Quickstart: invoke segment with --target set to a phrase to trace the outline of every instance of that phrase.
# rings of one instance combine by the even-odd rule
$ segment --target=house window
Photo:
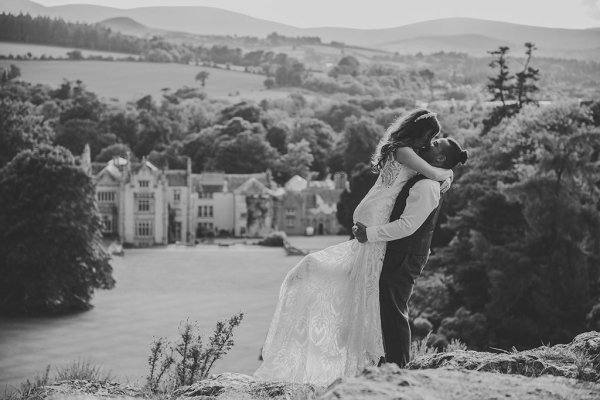
[[[198,217],[208,217],[212,218],[213,216],[213,206],[199,206],[198,209]]]
[[[199,192],[199,198],[213,199],[213,193],[211,192]]]
[[[294,208],[286,208],[285,210],[285,214],[286,228],[294,228],[296,225],[296,209]]]
[[[103,227],[102,231],[105,232],[113,232],[113,221],[112,216],[108,215],[102,215],[102,219]]]
[[[146,213],[154,211],[154,197],[153,193],[134,193],[135,203],[135,209],[137,212]]]
[[[114,202],[115,200],[115,192],[109,191],[101,191],[103,192],[98,192],[97,195],[99,202]]]
[[[140,221],[136,223],[136,236],[139,237],[152,237],[153,233],[152,226],[152,222],[150,221]]]
[[[149,212],[150,210],[150,199],[146,198],[141,198],[139,199],[138,200],[138,212]]]
[[[141,187],[145,188],[149,187],[149,181],[147,180],[140,180],[139,183],[139,187]]]
[[[174,190],[174,200],[175,202],[179,202],[181,198],[181,194],[180,190]]]

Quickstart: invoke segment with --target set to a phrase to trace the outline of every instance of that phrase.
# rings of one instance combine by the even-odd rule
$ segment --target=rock
[[[289,398],[300,397],[304,398],[316,392],[316,387],[309,385],[304,385],[281,382],[269,382],[257,380],[250,376],[237,373],[222,373],[224,374],[214,375],[209,378],[189,386],[183,387],[174,392],[174,397],[178,400],[189,400],[212,399],[217,398],[221,399],[228,398],[251,399],[258,398],[262,399],[269,398]]]
[[[443,369],[431,370],[412,370],[400,369],[394,364],[386,364],[379,368],[375,367],[368,367],[363,374],[355,378],[346,378],[340,383],[328,389],[319,399],[326,400],[385,400],[393,399],[404,400],[469,400],[492,399],[543,400],[549,399],[580,400],[600,399],[600,384],[580,381],[560,377],[546,376],[534,378],[485,372]]]
[[[585,353],[590,358],[594,360],[593,362],[597,369],[600,365],[600,333],[595,331],[590,331],[577,335],[572,342],[565,346],[573,351]]]
[[[140,389],[130,385],[126,385],[114,382],[106,381],[101,382],[97,381],[81,380],[64,380],[45,386],[40,387],[36,389],[35,396],[30,397],[36,399],[59,400],[77,400],[81,399],[90,400],[104,400],[108,399],[121,400],[132,400],[138,398],[144,397],[144,393]]]
[[[561,344],[550,347],[542,346],[535,349],[510,353],[495,353],[471,351],[456,351],[426,355],[412,361],[406,367],[410,369],[427,369],[445,367],[461,369],[503,373],[504,374],[515,374],[534,377],[544,375],[552,375],[591,381],[600,381],[600,370],[598,366],[600,362],[600,333],[592,331],[579,335],[570,344]]]

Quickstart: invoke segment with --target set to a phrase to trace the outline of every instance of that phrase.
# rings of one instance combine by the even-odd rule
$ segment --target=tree
[[[192,171],[195,173],[199,173],[203,171],[212,163],[212,159],[217,136],[214,128],[206,128],[200,132],[189,135],[184,139],[183,147],[181,151],[182,155],[190,157],[192,164]]]
[[[427,69],[421,69],[418,73],[422,80],[424,81],[428,88],[430,92],[430,98],[433,102],[434,98],[434,80],[435,76],[434,72],[429,69],[425,68]]]
[[[2,85],[12,80],[21,76],[21,72],[19,68],[15,65],[13,64],[12,63],[8,69],[4,68],[0,71],[0,85]]]
[[[310,148],[313,159],[310,170],[318,172],[320,178],[324,178],[327,173],[327,162],[331,151],[333,147],[335,133],[331,127],[325,123],[319,120],[310,118],[298,119],[294,125],[289,141],[292,142],[298,142],[305,140],[310,144]]]
[[[352,117],[347,120],[343,141],[343,154],[344,164],[346,172],[352,171],[356,165],[363,164],[369,165],[371,157],[376,148],[382,133],[380,128],[372,119],[365,117],[358,118]]]
[[[329,76],[336,77],[340,75],[350,75],[356,77],[360,72],[360,64],[358,60],[353,56],[346,56],[341,58],[337,65],[329,72]]]
[[[99,124],[97,122],[85,119],[70,119],[64,124],[58,126],[56,137],[55,144],[65,147],[74,154],[81,154],[86,144],[90,145],[92,159],[95,159],[102,149],[116,142],[116,136],[113,134],[101,132]]]
[[[492,100],[497,100],[501,101],[503,107],[507,106],[506,102],[511,99],[514,87],[511,81],[514,77],[510,74],[507,61],[509,49],[507,46],[501,46],[496,50],[488,52],[491,55],[495,57],[490,63],[489,65],[492,69],[499,68],[496,76],[489,77],[490,83],[486,86],[492,95]]]
[[[284,124],[280,123],[270,127],[266,134],[266,138],[270,145],[274,148],[281,154],[286,154],[288,145],[289,128]]]
[[[91,308],[90,301],[95,289],[109,289],[115,286],[108,254],[102,249],[100,229],[102,223],[97,212],[95,201],[95,189],[93,181],[76,162],[68,150],[61,147],[40,146],[33,150],[26,150],[18,154],[10,163],[0,170],[0,224],[3,228],[0,234],[0,313],[31,314],[81,311]]]
[[[67,52],[67,57],[71,60],[83,60],[84,58],[82,52],[78,50],[74,50]]]
[[[108,162],[112,160],[116,156],[126,159],[127,157],[131,155],[131,150],[126,144],[116,143],[118,144],[113,144],[106,147],[101,150],[94,160],[96,162]]]
[[[216,145],[214,161],[214,168],[228,173],[253,173],[262,172],[271,167],[272,163],[277,159],[277,151],[271,147],[262,135],[245,131],[238,134],[235,138],[221,141]]]
[[[525,53],[527,57],[522,70],[516,74],[516,83],[515,88],[518,105],[519,108],[528,103],[535,103],[535,100],[530,96],[535,92],[539,90],[535,83],[539,78],[539,69],[535,69],[530,66],[533,51],[537,49],[534,44],[530,42],[526,42],[525,45],[526,49]]]
[[[295,143],[289,143],[287,146],[287,153],[285,154],[277,161],[273,167],[273,173],[275,181],[280,184],[284,184],[286,182],[292,177],[296,175],[300,176],[304,178],[308,178],[310,172],[309,168],[313,161],[309,142],[303,139],[299,142]]]
[[[38,145],[51,143],[54,137],[54,133],[48,124],[41,116],[35,114],[35,107],[30,103],[25,103],[8,99],[0,99],[0,168],[7,164],[13,157],[23,150],[30,149]]]
[[[195,79],[196,81],[200,81],[203,88],[204,86],[205,88],[205,83],[207,78],[209,77],[210,73],[207,71],[202,70],[196,74]]]
[[[225,108],[221,110],[221,114],[218,119],[218,123],[225,123],[233,118],[238,117],[243,119],[249,122],[254,123],[260,122],[262,111],[260,107],[254,103],[250,102],[243,101],[230,106]]]
[[[276,83],[274,79],[272,78],[268,78],[264,80],[264,85],[266,89],[272,89],[275,87]]]
[[[600,132],[592,126],[589,111],[577,105],[564,103],[541,108],[526,106],[513,118],[505,120],[491,131],[472,154],[468,171],[455,184],[454,195],[459,198],[458,213],[450,219],[450,226],[457,234],[447,248],[439,252],[438,262],[452,277],[453,304],[465,308],[445,321],[449,332],[471,331],[472,321],[483,321],[485,335],[472,333],[475,337],[460,337],[465,341],[498,347],[523,346],[538,346],[540,341],[558,343],[566,341],[586,329],[586,317],[600,294],[598,265],[600,258],[600,190],[598,186],[599,166],[593,159],[595,150],[600,148]],[[460,322],[461,316],[471,321]]]
[[[507,62],[509,48],[505,46],[501,46],[496,50],[488,53],[496,57],[489,65],[494,69],[498,67],[498,72],[496,76],[489,77],[490,83],[486,86],[493,96],[492,100],[501,102],[500,106],[494,108],[488,116],[483,122],[483,127],[482,134],[486,134],[492,128],[500,123],[504,118],[513,116],[519,112],[523,105],[535,102],[530,95],[539,89],[534,83],[539,79],[539,69],[535,69],[530,66],[533,50],[537,49],[532,42],[525,42],[526,58],[523,69],[514,76],[510,74]],[[516,100],[514,104],[508,103],[509,100]],[[511,82],[516,78],[516,83]]]

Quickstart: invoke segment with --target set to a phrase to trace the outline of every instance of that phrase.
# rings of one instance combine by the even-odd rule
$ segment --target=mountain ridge
[[[207,35],[264,37],[274,32],[287,36],[318,36],[325,42],[335,41],[358,46],[390,51],[414,51],[419,48],[419,43],[426,43],[423,52],[448,51],[458,51],[485,56],[481,52],[483,46],[494,45],[489,50],[501,44],[520,46],[526,41],[536,43],[539,56],[567,56],[574,54],[596,54],[596,43],[600,43],[600,28],[575,29],[542,27],[462,17],[429,20],[391,28],[365,29],[337,27],[302,28],[249,16],[241,13],[213,7],[195,6],[167,6],[121,9],[102,6],[78,4],[47,7],[29,0],[4,0],[0,6],[0,11],[16,13],[20,11],[34,15],[45,15],[75,22],[98,23],[115,18],[128,18],[153,32],[168,31]],[[122,33],[128,33],[124,27]]]

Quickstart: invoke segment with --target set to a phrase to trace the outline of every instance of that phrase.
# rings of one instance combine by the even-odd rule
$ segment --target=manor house
[[[178,242],[191,244],[201,237],[222,235],[242,237],[262,237],[275,230],[284,231],[288,234],[305,234],[308,229],[317,234],[336,234],[340,229],[336,216],[336,204],[347,183],[345,174],[336,174],[335,180],[315,181],[309,182],[298,176],[292,178],[283,188],[277,187],[269,172],[250,174],[229,174],[217,172],[192,173],[189,159],[186,170],[160,169],[144,158],[141,162],[134,162],[117,156],[107,163],[89,163],[89,154],[83,154],[83,164],[93,176],[96,184],[97,203],[102,218],[105,235],[117,238],[122,242],[136,246],[148,246]]]

